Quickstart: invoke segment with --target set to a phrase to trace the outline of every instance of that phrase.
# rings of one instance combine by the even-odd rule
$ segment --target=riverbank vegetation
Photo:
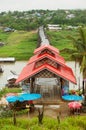
[[[56,47],[61,50],[62,49],[65,47],[73,48],[71,47],[73,47],[69,39],[68,41],[67,35],[70,35],[76,37],[77,35],[77,31],[73,29],[71,30],[66,29],[69,27],[77,28],[79,26],[86,26],[86,20],[85,13],[86,15],[86,10],[32,10],[30,11],[24,11],[20,12],[18,11],[10,12],[12,11],[5,12],[1,12],[0,15],[0,42],[4,42],[5,44],[5,46],[1,47],[0,45],[0,57],[15,57],[17,61],[18,60],[28,60],[33,54],[34,49],[37,47],[38,36],[37,32],[33,33],[33,32],[35,32],[30,30],[35,30],[40,26],[44,25],[44,27],[47,27],[48,24],[55,24],[59,25],[62,29],[61,31],[55,32],[48,31],[48,35],[50,40],[51,45],[55,46]],[[62,51],[61,55],[67,60],[69,60],[69,56],[67,53],[63,53]],[[23,30],[25,31],[22,31]],[[31,32],[28,32],[29,31]]]
[[[46,31],[46,33],[49,39],[51,45],[59,49],[60,50],[64,49],[65,48],[71,48],[72,50],[73,46],[73,45],[70,39],[68,39],[68,36],[71,35],[71,36],[76,38],[78,34],[78,30],[74,29],[72,30],[68,30],[54,31]],[[66,60],[70,60],[69,55],[66,51],[66,53],[64,52],[60,52],[60,53]]]
[[[33,55],[34,49],[36,49],[38,42],[38,35],[37,31],[29,31],[31,32],[23,31],[15,31],[17,32],[12,32],[6,33],[8,32],[4,33],[6,32],[0,32],[0,38],[4,43],[5,41],[5,45],[2,47],[0,47],[0,57],[15,57],[17,61],[18,60],[27,60]],[[46,33],[49,39],[51,45],[59,49],[60,50],[61,50],[66,47],[69,48],[73,48],[71,41],[66,37],[69,35],[76,37],[77,37],[77,30],[67,30],[55,31],[51,31],[47,30]],[[63,53],[62,51],[61,55],[67,60],[69,60],[69,55],[67,53]]]
[[[35,31],[26,32],[28,31],[23,31],[9,32],[10,33],[6,32],[2,32],[1,30],[0,35],[0,41],[2,41],[6,44],[4,46],[0,47],[0,57],[15,57],[17,61],[18,60],[28,60],[33,54],[33,52],[37,45],[38,37],[37,33],[33,32]]]

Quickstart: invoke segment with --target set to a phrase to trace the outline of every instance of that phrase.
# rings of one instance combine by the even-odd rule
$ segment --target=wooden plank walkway
[[[49,45],[50,44],[49,41],[46,36],[44,32],[44,29],[42,25],[40,28],[39,26],[39,34],[41,41],[40,46],[45,45]]]

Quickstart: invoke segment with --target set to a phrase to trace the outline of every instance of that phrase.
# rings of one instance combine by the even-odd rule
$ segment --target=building
[[[60,98],[63,93],[64,93],[63,91],[64,87],[66,90],[64,90],[66,94],[67,91],[68,93],[69,83],[69,82],[73,82],[71,83],[76,84],[76,79],[71,68],[66,65],[65,62],[64,58],[62,56],[61,57],[58,49],[50,45],[46,45],[46,44],[39,47],[40,48],[35,49],[34,54],[35,55],[31,57],[27,64],[23,69],[18,78],[16,81],[16,83],[22,82],[22,81],[26,83],[30,83],[30,92],[33,93],[40,93],[44,98],[48,97],[50,100],[53,96],[53,98]]]
[[[73,14],[69,14],[65,17],[68,19],[71,19],[75,17],[75,15]]]
[[[58,24],[53,25],[55,24],[48,24],[48,29],[51,30],[57,31],[58,30],[62,30],[62,26],[61,28],[59,24],[57,25]]]

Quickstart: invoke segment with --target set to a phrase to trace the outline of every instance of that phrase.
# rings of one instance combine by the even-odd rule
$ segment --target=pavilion
[[[56,97],[54,96],[60,97],[62,94],[62,90],[63,86],[65,86],[69,87],[69,82],[73,82],[71,83],[76,84],[76,79],[71,68],[67,66],[64,59],[60,54],[59,50],[56,48],[50,45],[45,45],[47,44],[40,46],[39,48],[35,49],[34,54],[29,60],[27,64],[23,69],[18,78],[16,81],[16,83],[22,82],[27,83],[30,85],[30,93],[39,93],[43,95],[45,97],[52,97],[50,96]]]

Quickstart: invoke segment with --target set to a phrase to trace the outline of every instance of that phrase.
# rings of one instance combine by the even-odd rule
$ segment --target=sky
[[[22,11],[26,11],[34,9],[42,9],[46,10],[47,9],[51,10],[64,9],[86,9],[86,0],[0,0],[0,12],[7,11],[16,11],[14,10]]]

